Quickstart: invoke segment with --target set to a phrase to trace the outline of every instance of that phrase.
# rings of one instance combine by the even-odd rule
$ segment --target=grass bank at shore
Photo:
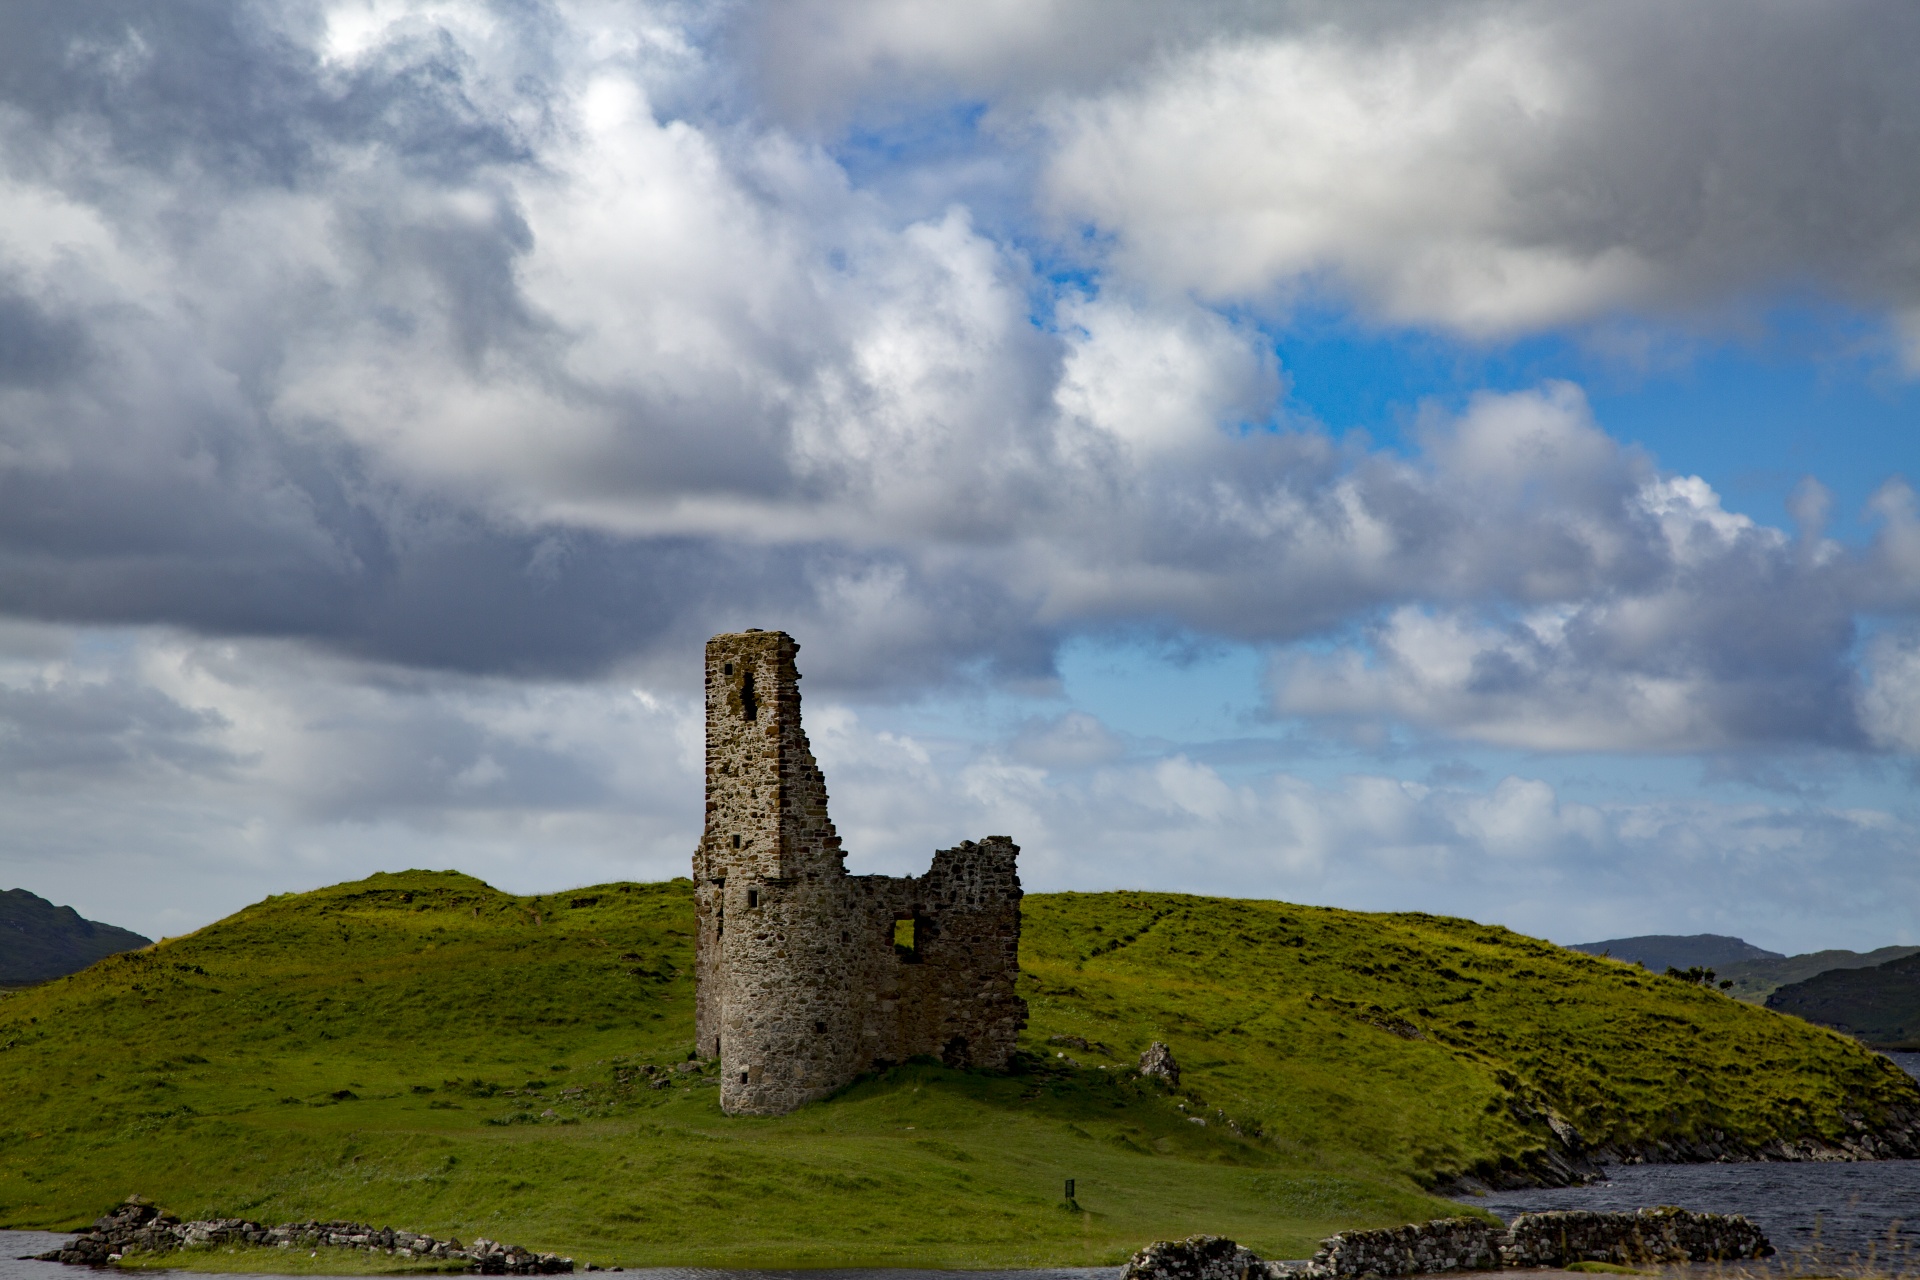
[[[1525,1165],[1552,1144],[1551,1120],[1599,1142],[1841,1133],[1844,1115],[1920,1103],[1912,1081],[1838,1035],[1696,988],[1472,922],[1161,894],[1036,895],[1026,900],[1022,991],[1033,1006],[1022,1070],[1001,1076],[909,1064],[784,1118],[722,1117],[710,1069],[683,1070],[692,1042],[692,909],[688,884],[610,885],[542,898],[512,897],[457,873],[407,872],[265,901],[207,928],[0,1001],[0,1223],[69,1229],[137,1190],[185,1217],[350,1218],[468,1239],[480,1235],[605,1264],[1013,1266],[1115,1262],[1147,1240],[1202,1232],[1231,1235],[1268,1257],[1305,1257],[1326,1233],[1458,1213],[1422,1189],[1459,1175]],[[1152,1039],[1169,1042],[1187,1074],[1177,1094],[1132,1079],[1123,1070]]]

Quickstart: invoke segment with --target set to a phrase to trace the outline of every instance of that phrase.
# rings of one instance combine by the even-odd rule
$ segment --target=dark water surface
[[[1764,1229],[1785,1263],[1804,1269],[1821,1260],[1832,1264],[1875,1265],[1896,1273],[1920,1272],[1920,1160],[1851,1163],[1777,1163],[1621,1166],[1610,1169],[1607,1181],[1585,1187],[1489,1193],[1466,1201],[1508,1220],[1520,1213],[1560,1209],[1626,1210],[1669,1204],[1697,1211],[1745,1214]]]
[[[1518,1213],[1562,1209],[1627,1210],[1666,1204],[1704,1212],[1743,1213],[1762,1227],[1789,1266],[1870,1262],[1895,1274],[1920,1273],[1920,1160],[1859,1163],[1656,1165],[1614,1167],[1605,1182],[1586,1187],[1492,1193],[1468,1201],[1509,1220]],[[1920,1078],[1920,1052],[1886,1054],[1910,1074]]]

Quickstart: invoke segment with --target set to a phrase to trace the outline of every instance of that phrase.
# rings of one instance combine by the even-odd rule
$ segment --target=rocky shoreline
[[[165,1253],[187,1248],[232,1244],[291,1249],[349,1249],[386,1255],[400,1260],[439,1261],[471,1273],[491,1275],[550,1275],[574,1272],[574,1259],[477,1238],[468,1246],[456,1239],[440,1240],[423,1234],[343,1221],[289,1223],[271,1227],[243,1219],[218,1219],[183,1222],[136,1195],[94,1222],[93,1228],[56,1250],[37,1256],[39,1260],[94,1267],[110,1265],[130,1253]]]
[[[1441,1195],[1473,1194],[1482,1191],[1582,1185],[1605,1177],[1605,1168],[1612,1165],[1800,1162],[1854,1162],[1920,1158],[1920,1115],[1903,1109],[1895,1111],[1877,1128],[1855,1113],[1843,1116],[1851,1131],[1839,1138],[1774,1138],[1758,1143],[1745,1142],[1717,1130],[1696,1139],[1676,1139],[1631,1145],[1602,1144],[1589,1146],[1575,1129],[1555,1114],[1546,1115],[1552,1145],[1533,1152],[1526,1159],[1473,1170],[1432,1190]]]
[[[1122,1280],[1351,1280],[1358,1277],[1397,1277],[1471,1270],[1560,1268],[1579,1261],[1620,1265],[1738,1260],[1768,1256],[1775,1252],[1763,1231],[1743,1216],[1700,1213],[1665,1207],[1625,1213],[1567,1211],[1520,1215],[1509,1225],[1478,1218],[1443,1219],[1402,1227],[1342,1232],[1325,1240],[1312,1259],[1304,1263],[1268,1262],[1228,1238],[1200,1236],[1151,1244],[1130,1259]]]

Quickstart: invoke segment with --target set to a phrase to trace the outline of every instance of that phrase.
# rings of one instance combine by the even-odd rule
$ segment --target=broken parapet
[[[1313,1258],[1304,1264],[1265,1262],[1229,1239],[1202,1236],[1153,1244],[1133,1256],[1122,1280],[1336,1280],[1365,1276],[1389,1277],[1504,1268],[1556,1268],[1583,1261],[1622,1265],[1746,1259],[1770,1256],[1774,1251],[1763,1231],[1744,1216],[1697,1213],[1670,1206],[1617,1213],[1566,1211],[1520,1215],[1508,1226],[1480,1218],[1445,1219],[1401,1227],[1343,1232],[1325,1240]]]
[[[130,1253],[164,1253],[183,1248],[230,1244],[293,1249],[345,1248],[406,1259],[430,1259],[465,1264],[466,1270],[476,1274],[548,1275],[574,1272],[573,1259],[478,1238],[468,1247],[456,1239],[440,1240],[422,1234],[343,1221],[292,1223],[269,1227],[245,1219],[218,1219],[183,1222],[136,1195],[94,1222],[93,1228],[54,1251],[37,1256],[39,1260],[89,1266],[105,1266]]]

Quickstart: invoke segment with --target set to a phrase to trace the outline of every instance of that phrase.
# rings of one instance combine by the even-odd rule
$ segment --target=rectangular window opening
[[[741,836],[735,833],[731,839],[732,848],[737,849],[741,848]]]
[[[919,962],[920,930],[920,920],[916,917],[898,919],[894,922],[893,943],[897,957],[904,963],[915,963]]]
[[[756,889],[748,889],[747,904],[749,908],[756,908],[759,904],[759,891]]]

